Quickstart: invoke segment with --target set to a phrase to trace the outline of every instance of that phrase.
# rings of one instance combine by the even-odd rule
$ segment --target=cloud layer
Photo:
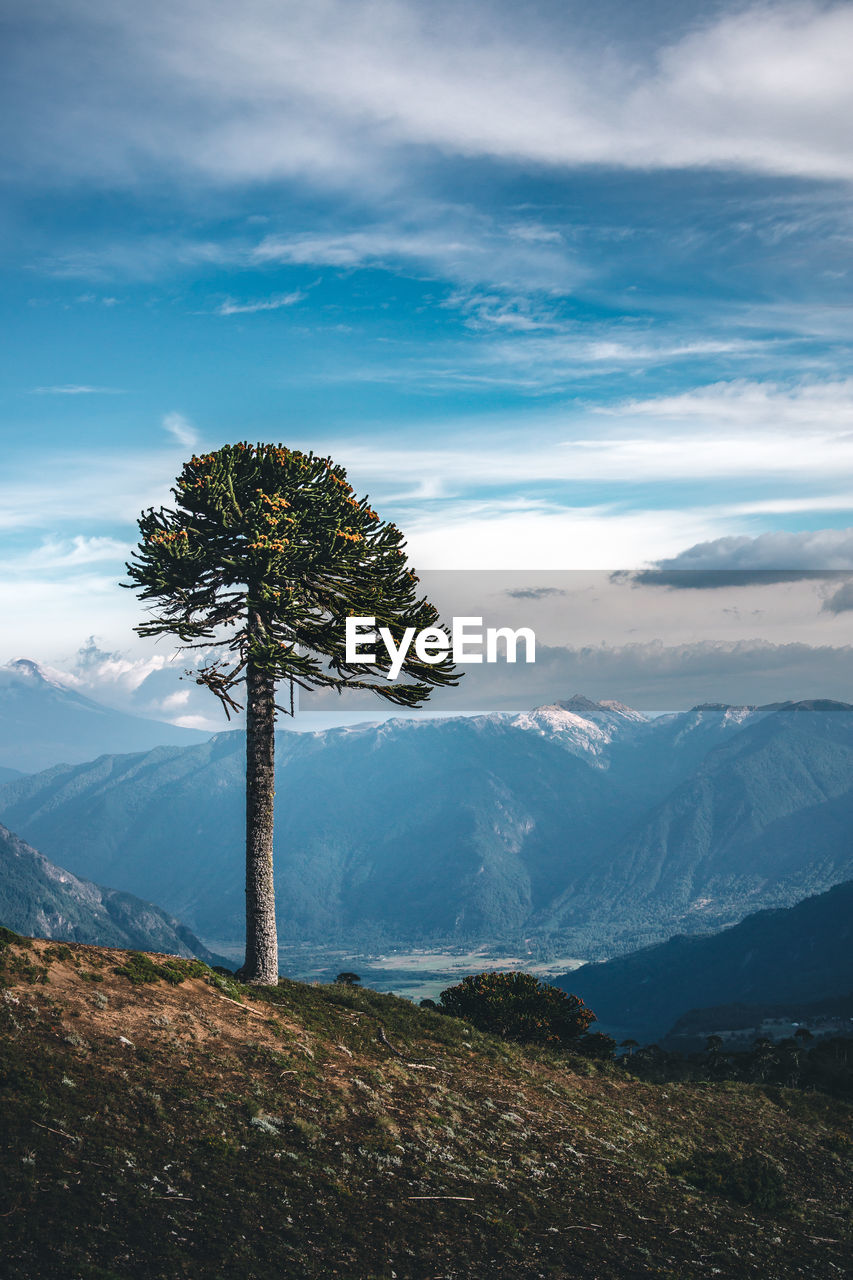
[[[728,536],[697,544],[670,558],[658,561],[653,572],[639,576],[640,580],[663,582],[687,587],[745,585],[767,581],[795,581],[807,576],[825,576],[840,572],[853,572],[853,528],[789,532],[773,531],[754,536]]]
[[[29,126],[20,138],[47,164],[131,183],[146,165],[192,171],[216,182],[264,181],[297,174],[335,185],[366,179],[392,185],[400,155],[415,150],[549,166],[606,165],[650,169],[708,166],[821,178],[853,176],[853,151],[846,122],[853,113],[848,51],[853,44],[853,11],[848,4],[763,4],[713,13],[691,8],[643,45],[620,41],[615,27],[578,18],[573,6],[551,3],[529,10],[489,1],[461,7],[446,0],[316,0],[311,4],[250,0],[234,8],[196,0],[138,5],[77,2],[41,6],[33,21],[41,26],[38,52],[26,35],[14,72],[19,86],[32,83]],[[48,75],[56,88],[51,105],[35,95]]]

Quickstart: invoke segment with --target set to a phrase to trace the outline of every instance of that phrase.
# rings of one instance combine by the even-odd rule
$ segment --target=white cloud
[[[190,693],[189,689],[183,689],[173,694],[169,695],[161,701],[161,705],[164,710],[172,711],[178,708],[186,706],[190,698]]]
[[[550,237],[539,232],[530,238],[519,236],[517,226],[504,226],[501,220],[474,208],[423,198],[408,191],[400,198],[384,199],[381,218],[364,217],[362,226],[340,231],[297,231],[269,233],[259,240],[247,234],[218,241],[166,235],[102,241],[94,247],[66,249],[41,259],[39,269],[56,278],[111,280],[117,278],[155,279],[165,273],[186,269],[198,271],[212,266],[262,272],[282,266],[315,267],[345,272],[361,269],[379,269],[421,277],[448,279],[469,290],[485,284],[522,295],[568,293],[589,275],[572,247],[565,245],[559,231]],[[218,314],[227,315],[292,305],[303,298],[299,290],[246,301],[228,297],[217,309]]]
[[[68,395],[72,396],[96,394],[124,394],[120,389],[108,387],[80,384],[63,384],[65,385],[41,386],[33,389],[33,394],[46,395]]]
[[[229,297],[216,308],[216,315],[227,316],[277,310],[292,306],[305,298],[305,293],[301,291],[294,291],[289,293],[251,302],[239,302]]]
[[[179,466],[177,449],[165,451],[61,452],[39,455],[37,467],[30,460],[25,466],[21,460],[5,467],[0,475],[0,528],[13,532],[36,528],[50,530],[50,537],[59,537],[62,526],[71,523],[75,529],[97,526],[99,522],[117,523],[127,528],[133,524],[141,510],[168,502],[170,482]]]
[[[162,424],[164,429],[176,440],[182,445],[188,448],[194,448],[199,442],[199,433],[193,424],[182,414],[174,411],[164,415]]]
[[[406,532],[409,558],[418,569],[579,569],[626,569],[673,553],[686,542],[718,530],[727,523],[710,511],[648,510],[621,512],[614,506],[574,507],[516,499],[512,500],[447,502],[424,514],[412,509],[400,523]]]
[[[270,265],[321,266],[344,270],[367,267],[396,269],[402,263],[411,271],[441,276],[470,285],[484,283],[547,293],[573,288],[586,274],[578,263],[576,254],[566,248],[559,233],[551,239],[539,235],[528,240],[518,235],[516,227],[505,228],[488,215],[469,208],[407,197],[404,203],[392,202],[392,215],[355,229],[338,232],[271,234],[241,251],[247,264],[262,268]]]
[[[203,653],[188,655],[177,652],[173,640],[169,643],[168,652],[151,653],[151,641],[145,642],[144,651],[104,650],[94,636],[89,636],[73,657],[42,664],[48,675],[105,705],[140,716],[164,720],[186,727],[219,730],[227,726],[217,716],[210,694],[185,677],[185,667],[204,658]]]
[[[104,173],[129,183],[153,166],[205,175],[217,182],[266,180],[296,174],[331,183],[389,185],[405,181],[400,160],[407,149],[562,166],[605,164],[654,169],[713,165],[759,172],[826,178],[853,177],[853,156],[847,123],[853,111],[849,50],[853,42],[852,6],[812,2],[759,4],[720,13],[662,28],[654,49],[619,42],[618,33],[601,22],[581,25],[564,6],[509,8],[494,1],[468,6],[421,0],[317,0],[312,4],[248,0],[239,7],[155,0],[144,12],[130,6],[63,5],[53,41],[44,29],[39,51],[23,50],[17,72],[21,86],[53,85],[50,103],[39,93],[38,128],[20,130],[21,141],[45,168]],[[98,75],[89,74],[90,61],[74,57],[76,43],[99,53]]]
[[[67,571],[46,576],[27,575],[0,577],[0,615],[4,620],[0,645],[0,660],[24,656],[39,661],[54,661],[58,650],[79,645],[95,624],[105,634],[126,639],[132,636],[132,628],[138,620],[138,607],[130,592],[118,590],[117,574]]]
[[[841,407],[833,419],[828,411],[824,421],[792,411],[780,422],[744,415],[742,429],[733,421],[719,423],[712,414],[675,421],[654,414],[651,402],[631,402],[621,416],[615,409],[606,421],[591,411],[525,415],[523,411],[516,414],[514,428],[497,419],[491,434],[481,419],[481,434],[455,444],[448,422],[435,424],[433,447],[395,447],[393,443],[366,446],[360,438],[338,439],[333,446],[360,486],[393,485],[392,494],[427,493],[449,497],[501,485],[596,482],[635,485],[736,479],[757,488],[756,500],[775,498],[766,488],[788,484],[797,488],[797,501],[807,510],[809,499],[802,485],[823,486],[816,497],[823,510],[835,504],[825,490],[853,470],[853,436]],[[777,500],[784,502],[789,495],[782,489]],[[749,503],[742,503],[740,513],[749,511]],[[738,505],[723,498],[722,505]],[[610,495],[619,502],[619,490]],[[838,495],[842,506],[847,496]]]
[[[8,552],[4,555],[3,568],[6,574],[22,574],[45,577],[59,571],[75,570],[99,563],[115,563],[121,566],[131,553],[133,545],[110,537],[99,536],[76,535],[70,538],[48,538],[36,547],[29,549],[18,555]]]
[[[189,714],[171,718],[171,723],[179,727],[209,732],[220,732],[225,728],[235,728],[237,723],[233,720],[224,726],[219,720],[200,714]]]
[[[466,316],[466,326],[475,330],[527,333],[561,326],[554,313],[540,300],[535,301],[523,295],[509,296],[472,290],[455,292],[442,304],[447,308],[457,308]]]
[[[455,352],[453,360],[423,359],[408,372],[415,380],[474,385],[501,385],[543,395],[582,379],[602,378],[609,372],[637,371],[697,358],[720,355],[739,362],[766,353],[769,343],[740,337],[698,340],[653,332],[627,333],[617,325],[590,332],[591,326],[552,321],[549,325],[545,305],[510,301],[474,312],[480,328],[528,330],[557,329],[555,333],[530,332],[530,336],[495,337],[474,348]],[[614,410],[622,417],[629,404]],[[364,376],[369,381],[372,372],[368,369]]]
[[[783,425],[795,425],[801,430],[853,431],[853,378],[839,380],[813,381],[787,386],[774,382],[739,380],[718,383],[674,395],[628,401],[614,408],[598,409],[599,413],[619,416],[653,418],[666,425],[675,422],[709,427],[720,426],[765,430]]]
[[[94,636],[89,636],[71,660],[63,664],[62,669],[51,667],[53,674],[79,690],[88,692],[97,699],[103,699],[115,705],[117,693],[119,701],[128,706],[129,698],[152,674],[169,668],[174,662],[174,657],[157,654],[131,658],[127,653],[106,651],[100,648]]]

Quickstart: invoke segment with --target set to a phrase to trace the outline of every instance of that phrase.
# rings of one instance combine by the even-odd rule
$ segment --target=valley
[[[629,708],[578,696],[521,714],[398,720],[319,732],[277,733],[275,860],[278,935],[282,947],[324,948],[367,957],[401,951],[470,952],[495,944],[503,954],[602,960],[684,933],[711,933],[765,907],[786,907],[853,876],[853,708],[841,703],[793,703],[759,707],[702,706],[649,720]],[[204,939],[239,939],[243,931],[244,735],[232,730],[192,746],[175,745],[67,764],[0,783],[0,822],[69,873],[152,900]]]
[[[467,974],[489,970],[522,970],[548,981],[570,972],[583,963],[577,957],[557,955],[543,961],[538,952],[523,954],[507,954],[496,947],[464,948],[437,950],[422,948],[391,950],[377,954],[299,944],[279,947],[281,973],[299,981],[327,983],[343,970],[357,972],[364,985],[380,992],[392,992],[414,1001],[426,998],[435,999],[443,988],[458,981]],[[242,942],[206,939],[209,950],[226,956],[235,968],[242,962]]]

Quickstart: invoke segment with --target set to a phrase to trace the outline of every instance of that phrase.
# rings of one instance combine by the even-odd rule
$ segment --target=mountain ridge
[[[595,960],[682,932],[703,932],[733,923],[758,906],[785,906],[853,875],[847,821],[853,814],[853,710],[845,705],[777,704],[767,707],[703,706],[656,719],[575,698],[518,715],[394,720],[323,731],[277,733],[276,871],[281,940],[371,947],[403,942],[563,940],[567,953]],[[163,906],[202,935],[228,940],[242,935],[243,732],[232,729],[191,747],[170,746],[54,768],[0,785],[0,820],[79,876],[124,887]]]
[[[176,955],[196,958],[210,964],[228,963],[213,953],[181,922],[151,903],[119,890],[107,888],[75,876],[52,862],[0,824],[0,923],[16,932],[57,940],[169,952]]]
[[[751,914],[734,926],[706,936],[677,935],[665,942],[602,963],[586,965],[554,981],[554,985],[580,995],[597,1013],[603,1026],[640,1040],[656,1039],[668,1031],[675,1021],[690,1012],[722,1005],[810,1003],[853,992],[853,879],[787,908],[772,908]]]
[[[48,676],[38,664],[22,657],[0,666],[0,766],[28,773],[36,772],[60,763],[81,763],[95,755],[150,749],[161,744],[189,745],[205,740],[207,733],[113,709]]]

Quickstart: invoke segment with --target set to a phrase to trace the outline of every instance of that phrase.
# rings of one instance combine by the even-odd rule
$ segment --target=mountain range
[[[0,781],[4,780],[4,770],[27,773],[43,769],[59,763],[79,763],[106,752],[115,753],[147,750],[162,744],[186,745],[203,741],[208,735],[203,732],[129,714],[105,706],[50,677],[35,663],[27,659],[18,659],[0,667]]]
[[[642,1041],[661,1038],[680,1015],[721,1005],[793,1005],[848,996],[853,990],[853,881],[848,881],[786,909],[770,909],[751,914],[736,925],[709,936],[676,936],[663,943],[600,963],[587,965],[554,981],[556,985],[581,997],[596,1013],[603,1028]],[[693,1012],[690,1021],[700,1025],[703,1019]]]
[[[318,733],[283,731],[277,735],[276,882],[281,940],[365,947],[402,943],[494,941],[518,946],[525,938],[588,959],[600,959],[681,933],[699,933],[729,925],[761,907],[788,906],[853,876],[853,708],[841,703],[793,703],[761,707],[704,706],[651,720],[620,704],[577,697],[520,715],[395,720]],[[157,901],[206,938],[238,939],[243,930],[244,735],[236,730],[190,746],[171,746],[55,767],[0,785],[0,820],[77,874]]]
[[[226,963],[207,949],[191,931],[159,908],[130,894],[107,888],[79,878],[57,866],[5,828],[0,825],[0,923],[18,933],[51,939],[167,953],[187,957],[195,957],[209,964]]]

